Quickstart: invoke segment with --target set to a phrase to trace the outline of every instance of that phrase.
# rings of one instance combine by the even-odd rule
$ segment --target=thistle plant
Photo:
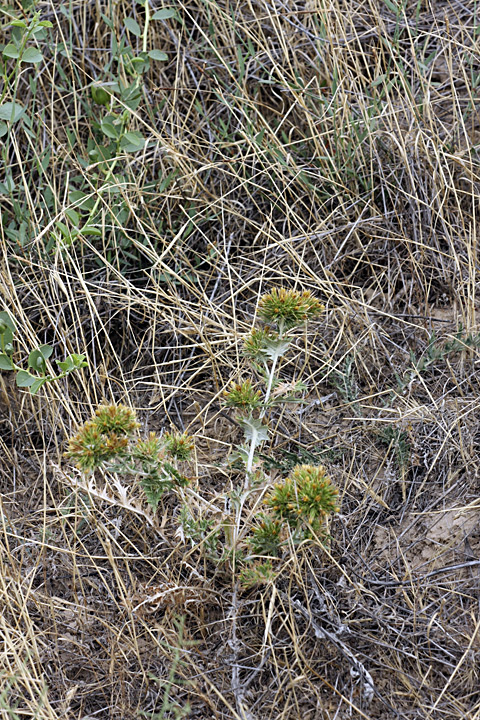
[[[300,380],[288,385],[281,385],[277,375],[279,361],[287,353],[292,341],[290,331],[319,316],[325,307],[308,291],[301,292],[282,288],[275,288],[260,299],[257,313],[266,326],[253,329],[244,341],[244,353],[252,362],[253,368],[262,379],[265,387],[264,391],[255,387],[250,379],[232,384],[225,394],[225,402],[227,406],[237,408],[239,414],[238,420],[244,432],[245,444],[239,447],[236,455],[246,464],[245,490],[249,487],[250,480],[255,460],[255,451],[268,437],[268,427],[264,419],[268,411],[274,406],[282,403],[297,402],[296,394],[306,388]]]
[[[0,370],[7,371],[16,371],[16,383],[18,387],[28,389],[32,395],[36,394],[44,384],[62,379],[72,372],[87,366],[84,354],[70,354],[65,361],[55,361],[61,371],[57,375],[47,372],[47,361],[53,353],[53,346],[46,344],[42,345],[30,352],[27,362],[27,370],[16,364],[13,359],[14,351],[14,336],[17,330],[16,324],[8,312],[0,312]]]
[[[261,469],[260,459],[255,451],[269,438],[268,415],[275,406],[286,403],[299,402],[298,393],[306,389],[300,380],[282,384],[278,375],[281,360],[290,348],[293,338],[292,331],[319,316],[325,307],[309,292],[275,288],[260,299],[257,313],[263,326],[254,328],[244,341],[244,355],[250,360],[256,380],[246,379],[231,383],[225,393],[225,405],[236,409],[238,421],[244,432],[244,442],[233,455],[233,459],[242,461],[245,471],[244,491],[235,493],[236,502],[232,502],[233,517],[230,521],[230,528],[225,527],[225,537],[234,553],[241,540],[251,556],[278,556],[283,542],[290,536],[299,540],[311,537],[313,532],[318,537],[324,536],[324,524],[328,515],[337,511],[337,492],[322,466],[298,465],[287,479],[277,485],[265,496],[253,527],[241,527],[243,509],[247,500],[262,483],[268,485],[269,479]],[[247,565],[243,564],[242,575],[247,583],[263,582],[268,574],[264,563],[250,567],[246,555]]]
[[[140,426],[133,410],[123,405],[103,405],[98,407],[92,419],[86,422],[70,440],[66,454],[84,474],[91,474],[101,467],[108,471],[138,477],[150,507],[155,512],[163,494],[176,488],[184,487],[190,480],[180,471],[180,465],[190,458],[193,447],[193,440],[186,434],[166,433],[162,438],[151,432],[146,439],[140,438],[138,432]]]

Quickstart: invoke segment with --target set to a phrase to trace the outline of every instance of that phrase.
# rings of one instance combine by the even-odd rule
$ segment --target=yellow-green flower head
[[[238,383],[232,381],[229,390],[224,393],[226,405],[229,407],[237,407],[244,410],[253,410],[261,405],[261,396],[260,391],[258,391],[253,388],[251,380],[248,379]]]
[[[276,333],[269,332],[263,329],[258,329],[254,328],[245,339],[243,349],[244,353],[247,357],[256,358],[264,354],[268,341],[278,340],[278,334]]]
[[[132,456],[140,460],[154,462],[163,459],[163,444],[161,440],[154,432],[150,432],[148,438],[145,440],[139,440],[133,449]]]
[[[120,435],[114,432],[102,432],[97,426],[94,421],[88,421],[80,429],[75,436],[70,439],[66,456],[72,458],[78,468],[83,472],[91,472],[105,461],[124,453],[128,445],[128,438]]]
[[[136,420],[134,411],[123,405],[103,405],[98,407],[92,419],[86,422],[70,440],[66,456],[72,458],[78,468],[83,472],[90,472],[106,461],[118,456],[124,455],[127,449],[130,438],[139,426]]]
[[[330,479],[325,472],[325,468],[321,466],[301,465],[294,468],[292,475],[292,479],[296,486],[297,490],[298,505],[301,516],[310,522],[312,522],[316,519],[322,520],[327,515],[333,513],[338,512],[338,491],[333,485]]]
[[[297,326],[310,319],[313,319],[322,313],[325,308],[309,291],[305,291],[301,292],[284,288],[274,288],[269,292],[261,297],[258,310],[260,317],[267,322],[281,324],[285,330]]]
[[[122,405],[115,405],[102,405],[97,408],[95,415],[92,421],[101,433],[109,432],[113,432],[124,435],[131,436],[140,426],[136,419],[135,412],[126,406]]]
[[[292,526],[296,526],[302,521],[318,526],[322,524],[327,515],[338,511],[338,491],[333,485],[322,466],[303,465],[295,467],[290,477],[284,481],[276,484],[270,494],[266,499],[266,504],[271,507],[276,517],[284,519]]]
[[[180,461],[185,461],[189,459],[194,448],[194,443],[193,438],[185,433],[181,434],[177,433],[167,433],[165,436],[165,447],[170,456]]]

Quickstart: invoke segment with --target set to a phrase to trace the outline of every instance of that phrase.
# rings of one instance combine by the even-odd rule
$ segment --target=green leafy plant
[[[189,480],[179,469],[179,465],[189,459],[193,448],[193,443],[190,437],[185,434],[166,433],[162,438],[151,432],[146,439],[139,438],[138,431],[140,427],[134,411],[123,405],[103,405],[98,407],[92,419],[86,422],[70,440],[66,454],[84,474],[91,474],[100,467],[119,474],[135,476],[139,479],[149,505],[155,512],[164,493],[188,484]]]
[[[55,375],[48,372],[47,362],[53,353],[53,347],[47,344],[42,345],[30,352],[27,362],[27,371],[16,364],[13,359],[14,351],[13,339],[17,329],[15,323],[8,312],[0,312],[0,370],[7,371],[16,371],[16,383],[18,387],[27,388],[32,394],[36,394],[45,383],[57,381],[65,377],[72,372],[87,366],[85,355],[77,354],[70,354],[65,361],[55,361],[61,371]]]
[[[25,110],[24,106],[16,101],[18,82],[18,78],[22,69],[22,64],[37,64],[43,61],[43,55],[33,41],[45,39],[47,30],[52,27],[52,22],[40,20],[40,13],[35,13],[29,17],[25,13],[21,18],[10,13],[6,13],[12,18],[6,29],[11,31],[11,39],[3,48],[1,52],[5,62],[0,63],[0,68],[3,79],[3,87],[0,97],[0,137],[7,134],[9,127],[19,120],[24,114]],[[8,92],[11,93],[12,101],[4,102]],[[14,60],[13,67],[9,70],[8,59]]]
[[[244,351],[252,363],[255,378],[231,383],[225,394],[225,406],[236,410],[245,441],[230,458],[242,467],[244,478],[223,496],[224,509],[197,496],[202,510],[185,505],[185,495],[179,491],[189,483],[180,465],[189,460],[194,447],[192,438],[186,434],[168,433],[161,438],[151,432],[145,440],[138,437],[139,426],[134,411],[122,405],[104,405],[99,407],[91,420],[87,421],[69,441],[67,455],[83,473],[91,475],[99,468],[137,477],[151,508],[155,511],[164,493],[178,490],[183,501],[180,511],[180,526],[176,536],[189,541],[214,563],[239,568],[241,581],[246,586],[267,582],[272,575],[271,560],[279,557],[284,544],[325,537],[325,522],[328,516],[338,510],[338,492],[321,465],[297,464],[285,480],[272,485],[257,450],[269,438],[268,413],[278,405],[298,401],[298,392],[306,388],[301,382],[281,383],[277,373],[282,359],[294,339],[290,331],[322,313],[323,307],[310,293],[276,288],[259,300],[259,315],[265,326],[253,329],[244,342]]]
[[[124,17],[123,22],[124,33],[119,37],[114,23],[105,13],[100,16],[110,32],[111,56],[100,77],[96,78],[89,88],[91,103],[85,102],[85,110],[90,119],[94,135],[87,144],[88,157],[80,159],[80,165],[89,168],[89,182],[85,183],[81,177],[72,183],[69,195],[70,207],[65,210],[63,221],[57,220],[46,245],[46,253],[67,248],[83,236],[102,237],[105,231],[105,197],[108,197],[110,223],[115,235],[112,250],[106,254],[108,262],[118,254],[118,245],[124,250],[122,263],[125,270],[129,264],[128,259],[135,259],[135,252],[124,226],[131,213],[120,192],[126,183],[124,156],[140,152],[146,147],[147,139],[138,128],[136,113],[144,96],[144,75],[150,68],[152,62],[165,62],[169,56],[160,49],[148,49],[148,33],[151,22],[178,18],[174,8],[164,8],[151,14],[150,2],[145,0],[137,4],[144,6],[144,28],[134,17]],[[141,50],[137,51],[134,46],[141,42]]]

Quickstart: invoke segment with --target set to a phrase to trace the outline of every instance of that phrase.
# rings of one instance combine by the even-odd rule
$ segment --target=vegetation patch
[[[409,718],[443,720],[480,717],[478,685],[480,535],[478,530],[479,434],[478,214],[480,171],[478,9],[474,1],[288,3],[121,0],[93,3],[11,0],[0,7],[0,605],[0,711],[7,718],[86,720],[90,718],[206,718],[305,720]]]

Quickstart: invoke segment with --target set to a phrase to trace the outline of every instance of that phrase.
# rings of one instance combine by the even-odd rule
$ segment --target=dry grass
[[[141,102],[126,114],[129,130],[140,131],[148,141],[141,152],[117,152],[117,162],[94,159],[95,144],[109,144],[97,126],[109,110],[91,102],[91,83],[136,78],[112,59],[114,35],[140,53],[143,38],[125,34],[123,19],[132,16],[144,28],[142,4],[117,1],[37,3],[42,18],[53,22],[50,38],[37,40],[45,62],[26,66],[3,99],[20,101],[29,111],[0,142],[8,185],[1,196],[1,309],[12,312],[20,329],[19,359],[41,342],[51,342],[59,359],[71,352],[87,353],[89,368],[31,397],[1,373],[0,708],[4,718],[136,718],[142,712],[170,719],[189,703],[188,717],[281,720],[363,718],[479,719],[480,596],[478,348],[446,352],[445,342],[478,338],[477,297],[480,128],[477,101],[480,72],[478,7],[474,1],[439,0],[386,2],[176,1],[177,18],[149,22],[146,48],[166,51],[168,58],[137,77]],[[275,441],[266,453],[277,460],[309,451],[327,466],[341,492],[341,514],[331,523],[331,547],[308,546],[287,554],[279,576],[267,586],[241,592],[229,576],[175,536],[179,508],[170,500],[160,509],[160,528],[126,507],[75,491],[74,473],[62,457],[67,439],[102,400],[125,402],[136,409],[146,430],[185,429],[196,436],[195,492],[214,503],[235,480],[224,461],[239,432],[220,412],[219,399],[228,382],[247,371],[239,339],[252,326],[259,294],[275,285],[312,290],[328,308],[323,320],[298,337],[295,358],[282,368],[285,381],[300,376],[308,383],[305,406],[274,416]],[[101,234],[79,236],[65,248],[60,223],[72,229],[73,190],[84,192],[95,206],[89,220]],[[1,16],[2,43],[11,40],[6,16]],[[157,604],[144,602],[149,586],[156,586]]]

